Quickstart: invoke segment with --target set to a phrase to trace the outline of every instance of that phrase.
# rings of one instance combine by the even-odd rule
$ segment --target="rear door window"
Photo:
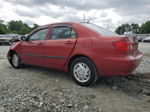
[[[54,40],[55,39],[61,39],[74,38],[76,37],[75,31],[70,27],[66,26],[56,26],[58,27],[53,27],[51,31],[51,34],[49,38],[50,39]]]

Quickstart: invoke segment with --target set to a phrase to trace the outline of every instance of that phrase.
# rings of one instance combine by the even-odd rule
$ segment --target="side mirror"
[[[27,41],[27,37],[26,36],[22,36],[21,39],[23,41]]]

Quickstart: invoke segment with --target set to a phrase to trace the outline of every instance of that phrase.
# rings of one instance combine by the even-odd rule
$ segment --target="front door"
[[[76,35],[75,31],[71,27],[67,25],[66,26],[64,25],[60,25],[62,26],[56,25],[58,26],[52,26],[51,32],[49,37],[47,41],[46,39],[44,53],[47,58],[44,59],[46,59],[46,63],[48,67],[57,69],[61,69],[66,62],[66,61],[68,57],[71,53],[75,45],[76,41]]]
[[[44,66],[45,65],[44,60],[44,46],[46,35],[48,31],[48,28],[43,28],[45,29],[40,29],[29,36],[27,41],[23,41],[22,44],[22,51],[21,56],[22,54],[21,58],[22,57],[24,63],[28,64]]]

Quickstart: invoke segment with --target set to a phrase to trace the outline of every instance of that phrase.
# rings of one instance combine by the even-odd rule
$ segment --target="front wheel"
[[[13,67],[16,68],[20,68],[21,66],[20,58],[19,58],[18,54],[14,53],[13,53],[11,57],[11,58],[10,62]]]
[[[88,58],[84,57],[82,57],[75,59],[72,63],[70,69],[71,74],[76,83],[82,86],[90,86],[90,85],[95,83],[98,79],[98,77],[97,73],[96,68],[92,61],[91,62]]]

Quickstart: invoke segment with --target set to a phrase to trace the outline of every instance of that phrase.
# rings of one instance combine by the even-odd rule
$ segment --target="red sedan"
[[[142,53],[138,51],[138,43],[137,39],[133,37],[129,37],[121,36],[100,27],[96,25],[88,23],[82,23],[66,22],[64,23],[58,23],[41,26],[33,31],[27,37],[23,36],[20,41],[12,44],[9,51],[7,56],[10,63],[14,68],[19,68],[25,64],[34,65],[38,66],[51,68],[60,70],[69,71],[76,83],[82,86],[88,86],[96,82],[99,76],[108,76],[127,75],[131,74],[134,70],[140,63],[142,57]]]

